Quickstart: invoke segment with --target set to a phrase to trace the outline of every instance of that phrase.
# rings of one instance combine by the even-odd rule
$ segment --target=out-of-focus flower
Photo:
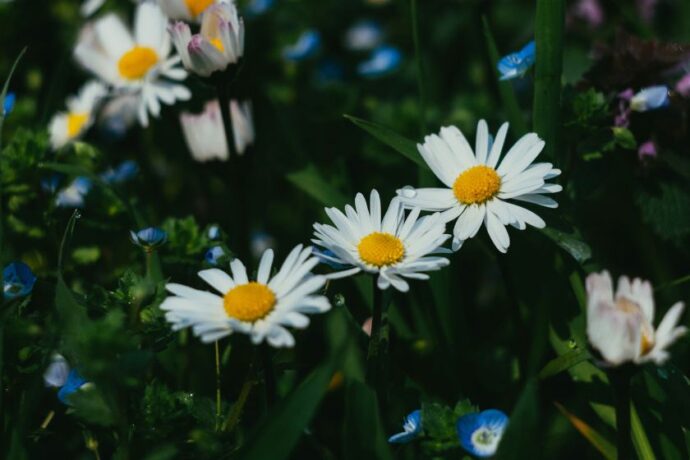
[[[161,246],[167,241],[167,233],[159,227],[149,227],[135,232],[130,230],[130,237],[132,242],[148,251]]]
[[[14,107],[16,98],[16,96],[14,92],[7,92],[3,103],[3,117],[7,117],[12,111]]]
[[[566,19],[570,22],[574,19],[579,19],[585,22],[590,28],[596,28],[602,25],[605,19],[605,14],[599,0],[579,0],[571,6]]]
[[[159,116],[162,103],[172,105],[178,100],[186,100],[191,98],[191,93],[185,86],[168,80],[183,80],[187,74],[178,64],[181,59],[177,56],[169,56],[171,51],[170,38],[166,31],[167,19],[156,4],[151,2],[142,2],[137,5],[134,24],[134,34],[130,32],[120,18],[113,14],[108,14],[85,26],[80,33],[74,53],[77,60],[82,66],[115,88],[119,92],[137,95],[137,112],[139,121],[142,126],[148,126],[149,114],[155,117]]]
[[[275,238],[268,233],[264,231],[256,231],[251,233],[250,240],[250,251],[253,257],[256,259],[260,258],[263,253],[269,249],[274,249],[276,244]]]
[[[367,336],[371,336],[373,323],[373,317],[368,317],[362,324],[362,330]]]
[[[200,33],[192,35],[189,26],[183,22],[177,22],[168,26],[169,33],[186,69],[203,77],[207,77],[215,72],[223,71],[230,65],[237,63],[244,54],[244,22],[239,16],[235,5],[231,3],[218,3],[208,8],[202,16]]]
[[[501,75],[499,80],[507,80],[523,76],[535,63],[536,55],[536,46],[534,41],[531,41],[520,50],[517,52],[509,54],[501,58],[497,64],[497,68]]]
[[[56,205],[59,207],[64,207],[79,208],[84,206],[85,199],[92,186],[92,181],[86,177],[76,177],[69,186],[60,191],[56,197]]]
[[[402,62],[402,53],[398,48],[391,46],[382,46],[373,50],[368,60],[360,63],[357,68],[358,74],[363,77],[372,78],[380,77],[388,75],[398,69]]]
[[[99,123],[104,135],[115,140],[123,138],[126,134],[127,130],[137,123],[140,102],[139,97],[135,94],[123,94],[109,99],[103,106],[99,115]]]
[[[158,0],[158,4],[165,15],[172,20],[191,21],[197,21],[201,18],[203,13],[211,6],[216,3],[227,3],[225,2],[235,3],[231,0]]]
[[[454,126],[441,128],[439,135],[434,134],[425,137],[424,143],[417,146],[420,154],[437,178],[444,184],[446,188],[420,188],[404,187],[397,192],[403,204],[408,207],[418,207],[424,210],[434,212],[442,211],[445,223],[457,219],[453,231],[452,250],[458,250],[467,239],[473,238],[484,225],[493,243],[500,252],[506,253],[511,242],[505,226],[511,226],[523,231],[528,224],[539,229],[545,227],[545,222],[535,213],[512,202],[516,200],[551,208],[558,207],[558,202],[544,195],[561,192],[562,186],[546,182],[560,175],[560,170],[554,168],[551,163],[533,163],[542,150],[545,144],[536,133],[529,133],[520,138],[499,162],[508,129],[508,123],[503,123],[492,143],[486,122],[482,119],[478,124],[474,151],[460,130]]]
[[[321,45],[321,35],[317,30],[309,29],[301,34],[297,41],[293,44],[283,48],[282,55],[285,60],[298,62],[313,58],[318,52]]]
[[[59,112],[53,116],[48,127],[52,149],[58,149],[75,140],[79,139],[88,129],[93,123],[95,110],[98,104],[108,93],[107,88],[101,83],[97,81],[89,81],[79,91],[78,95],[68,97],[66,102],[67,108],[67,112]]]
[[[678,302],[669,309],[656,330],[653,325],[655,306],[651,283],[636,278],[631,281],[625,276],[619,278],[617,289],[614,294],[612,278],[608,272],[590,274],[586,280],[587,294],[587,335],[592,346],[598,350],[608,365],[616,366],[629,362],[640,364],[650,361],[660,365],[666,362],[669,357],[668,347],[688,330],[683,326],[677,326],[684,309],[684,303]]]
[[[409,291],[409,284],[403,278],[422,280],[430,279],[426,272],[439,270],[449,264],[448,259],[436,255],[450,236],[445,233],[445,225],[441,215],[437,213],[419,218],[420,208],[414,208],[406,218],[400,199],[394,197],[383,217],[379,193],[373,189],[370,195],[369,206],[361,193],[355,197],[355,208],[347,205],[344,213],[336,208],[325,208],[326,213],[335,226],[314,223],[314,243],[332,252],[334,256],[330,260],[335,263],[354,267],[327,275],[330,280],[353,275],[363,271],[378,277],[377,286],[383,290],[392,286],[403,293]]]
[[[180,113],[180,121],[185,139],[192,156],[196,161],[204,162],[216,159],[226,161],[229,157],[229,152],[220,107],[218,99],[207,102],[202,113],[194,114],[187,112]],[[240,154],[244,153],[248,145],[252,144],[254,140],[253,122],[251,116],[251,104],[247,102],[240,104],[235,101],[230,101],[230,110],[235,150]]]
[[[221,231],[219,226],[217,225],[212,225],[208,228],[207,232],[207,236],[210,240],[214,241],[220,239],[221,235]]]
[[[368,51],[380,45],[384,36],[383,31],[380,25],[377,21],[369,20],[361,20],[348,29],[343,40],[347,49],[354,51]]]
[[[667,86],[663,85],[659,85],[645,88],[636,93],[630,100],[630,109],[634,111],[641,112],[652,110],[664,107],[669,104],[669,90]]]
[[[139,165],[134,161],[130,160],[126,160],[114,168],[111,168],[102,173],[100,177],[105,182],[111,184],[117,184],[125,182],[135,177],[139,171]]]
[[[681,95],[685,97],[690,96],[690,73],[686,73],[676,84],[675,87],[675,91]]]
[[[105,0],[83,0],[80,10],[81,16],[88,17],[94,14],[105,2]]]
[[[647,158],[655,158],[657,155],[657,147],[655,142],[651,140],[643,143],[639,146],[638,151],[638,155],[640,160]]]
[[[43,376],[46,386],[59,388],[57,396],[60,401],[65,405],[69,405],[69,397],[81,389],[91,384],[84,379],[76,369],[71,369],[65,358],[59,354],[55,354],[52,359],[50,364],[46,370]]]
[[[211,265],[218,266],[220,259],[226,255],[222,247],[218,246],[214,246],[206,251],[204,257],[205,261]]]
[[[8,300],[26,296],[31,293],[35,284],[37,278],[26,264],[20,261],[16,261],[7,265],[3,270],[3,297]]]
[[[277,273],[272,278],[273,250],[267,250],[260,259],[256,281],[249,281],[246,268],[239,259],[234,259],[230,265],[232,276],[217,268],[199,271],[199,276],[221,295],[172,283],[166,286],[167,290],[174,295],[165,299],[160,308],[166,312],[166,319],[172,323],[174,331],[192,326],[193,333],[201,338],[203,343],[210,343],[236,332],[247,334],[255,345],[265,342],[274,347],[294,347],[295,339],[286,327],[305,328],[310,324],[307,314],[322,313],[332,308],[326,296],[316,295],[326,282],[326,277],[311,275],[311,271],[318,262],[311,254],[311,248],[298,245],[291,252]]]
[[[392,435],[388,440],[389,443],[407,443],[418,437],[422,431],[421,410],[415,410],[406,416],[403,423],[403,432]]]
[[[250,0],[246,7],[245,11],[246,15],[250,17],[254,17],[262,15],[266,13],[275,4],[275,0]]]
[[[62,180],[62,176],[59,174],[53,174],[49,176],[41,179],[40,184],[41,184],[41,188],[44,192],[52,194],[56,192]]]
[[[628,127],[631,110],[630,109],[630,101],[634,95],[634,91],[630,88],[629,88],[617,94],[618,102],[618,108],[615,117],[614,121],[614,125],[618,127]]]
[[[474,456],[482,458],[489,457],[495,454],[508,424],[509,419],[507,415],[500,410],[490,409],[479,413],[465,415],[459,418],[456,424],[456,429],[461,446],[468,452]]]

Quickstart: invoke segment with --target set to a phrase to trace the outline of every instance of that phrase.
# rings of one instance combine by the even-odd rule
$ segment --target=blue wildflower
[[[456,424],[457,432],[461,446],[468,452],[473,455],[481,458],[491,456],[495,454],[509,421],[508,416],[500,410],[491,409],[478,413],[470,414],[460,417]]]
[[[207,233],[208,238],[213,241],[220,239],[221,235],[221,231],[219,226],[217,225],[213,225],[208,228]]]
[[[5,299],[13,299],[26,296],[31,293],[37,278],[26,264],[20,261],[16,261],[7,265],[3,271],[3,295]]]
[[[402,62],[402,53],[398,48],[386,45],[376,48],[370,55],[369,59],[359,64],[357,68],[357,72],[361,76],[369,78],[374,78],[384,76],[393,72],[399,68]]]
[[[288,46],[283,49],[283,59],[290,61],[297,61],[295,62],[306,60],[316,55],[321,45],[321,34],[316,30],[310,29],[302,33],[302,34],[294,44]]]
[[[167,233],[159,227],[149,227],[135,232],[130,230],[130,237],[133,243],[144,248],[144,249],[149,250],[153,249],[162,245],[167,241]]]
[[[421,411],[416,409],[405,417],[403,425],[403,432],[392,435],[387,442],[391,443],[406,443],[411,441],[420,435],[422,430]]]
[[[642,112],[652,110],[664,107],[669,104],[669,87],[662,85],[643,88],[630,99],[630,107],[632,111]]]
[[[59,192],[56,198],[56,205],[60,207],[71,207],[78,208],[83,206],[85,201],[86,196],[92,187],[92,183],[90,179],[86,177],[77,177],[69,186]]]
[[[319,259],[320,262],[327,265],[332,268],[336,270],[341,270],[346,269],[352,267],[349,265],[347,265],[336,262],[337,256],[331,250],[327,249],[322,250],[322,249],[313,246],[312,250],[312,254]]]
[[[222,247],[218,246],[215,246],[206,251],[204,258],[208,264],[216,266],[220,264],[220,259],[226,255]]]
[[[519,51],[505,56],[498,61],[497,68],[501,75],[500,80],[507,80],[523,76],[535,62],[536,56],[536,49],[535,42],[531,41]]]
[[[59,389],[57,396],[61,402],[67,405],[69,404],[69,396],[73,394],[83,387],[84,385],[88,383],[79,373],[76,369],[72,369],[69,373],[66,380],[65,384]]]
[[[58,174],[53,174],[49,176],[44,178],[40,182],[41,188],[44,192],[52,194],[56,192],[62,180],[62,175]]]
[[[139,165],[134,161],[128,160],[123,162],[115,168],[110,168],[101,174],[101,179],[108,184],[116,184],[125,182],[135,177],[139,171]]]
[[[246,7],[245,12],[245,16],[250,17],[254,17],[259,16],[264,14],[275,4],[275,0],[251,0]]]
[[[71,369],[66,359],[61,355],[56,353],[53,356],[50,364],[43,375],[44,381],[47,386],[52,387],[60,388],[57,395],[59,400],[64,404],[69,405],[69,397],[89,383],[80,374],[76,369]]]
[[[15,103],[16,97],[15,93],[11,92],[7,92],[5,96],[3,107],[3,117],[5,117],[9,115],[12,111],[14,107]]]
[[[381,44],[384,35],[381,26],[377,21],[369,20],[360,20],[347,30],[344,41],[346,48],[353,51],[367,51],[373,49]]]

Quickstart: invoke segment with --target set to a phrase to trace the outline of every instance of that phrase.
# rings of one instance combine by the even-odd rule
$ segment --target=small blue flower
[[[380,25],[377,21],[369,20],[360,20],[347,30],[344,41],[346,48],[353,51],[368,51],[380,45],[383,39],[383,31]]]
[[[76,369],[71,369],[64,384],[59,390],[57,395],[59,400],[64,404],[69,405],[69,396],[76,392],[88,383],[79,373]]]
[[[312,247],[312,255],[318,258],[320,262],[327,265],[332,268],[336,270],[341,270],[346,269],[352,267],[349,265],[347,265],[336,262],[336,256],[331,250],[327,249],[321,249],[317,247]]]
[[[40,184],[43,191],[47,193],[54,194],[57,190],[62,180],[62,175],[58,174],[53,174],[40,180]]]
[[[470,414],[460,417],[456,424],[457,432],[461,446],[468,452],[473,455],[482,458],[491,456],[495,454],[509,421],[508,416],[500,410],[491,409],[478,413]]]
[[[214,241],[220,239],[221,235],[221,231],[219,226],[217,225],[211,225],[208,229],[207,231],[207,235],[210,240]]]
[[[11,113],[13,109],[15,104],[16,96],[14,92],[7,92],[5,96],[3,107],[3,117],[7,116]]]
[[[215,246],[206,251],[204,258],[208,264],[212,265],[217,266],[221,258],[225,256],[225,252],[221,246]]]
[[[505,56],[498,61],[497,68],[501,75],[500,80],[507,80],[523,76],[535,62],[536,56],[536,49],[535,42],[531,41],[519,51]]]
[[[163,245],[167,240],[167,233],[159,227],[149,227],[135,232],[130,230],[130,236],[133,243],[144,248],[144,249],[149,250]]]
[[[71,207],[78,208],[83,206],[85,201],[86,196],[92,187],[92,183],[90,179],[86,177],[77,177],[69,186],[59,192],[56,198],[56,205],[59,207]]]
[[[375,49],[371,54],[369,59],[359,64],[357,68],[357,72],[361,76],[369,78],[373,78],[385,76],[393,72],[399,68],[402,62],[402,54],[398,48],[391,46],[382,46]]]
[[[245,12],[245,16],[250,17],[254,17],[262,15],[268,11],[275,3],[275,0],[251,0],[246,7]]]
[[[403,425],[403,432],[395,434],[389,438],[388,443],[406,443],[411,441],[421,434],[422,429],[421,410],[415,410],[405,417]]]
[[[287,46],[283,50],[283,59],[290,61],[297,61],[295,62],[306,60],[316,55],[321,45],[321,34],[316,30],[310,29],[302,33],[295,44]]]
[[[3,271],[3,297],[8,300],[26,296],[31,293],[37,278],[26,264],[20,261],[16,261],[7,265]]]
[[[108,184],[117,184],[125,182],[135,177],[139,171],[139,165],[134,161],[128,160],[123,162],[115,168],[110,168],[101,174],[101,179]]]
[[[669,88],[663,85],[655,86],[644,88],[633,96],[630,101],[630,107],[632,111],[642,112],[656,109],[664,107],[669,104]]]

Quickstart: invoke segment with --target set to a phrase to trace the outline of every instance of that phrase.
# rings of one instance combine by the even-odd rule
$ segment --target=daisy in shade
[[[60,112],[53,116],[48,127],[52,149],[58,149],[75,140],[79,139],[89,128],[93,124],[95,108],[98,104],[107,94],[107,88],[99,82],[95,81],[90,81],[81,88],[77,95],[68,97],[66,103],[67,107],[67,111]]]
[[[234,259],[230,265],[232,276],[217,268],[199,271],[198,275],[219,293],[212,293],[173,283],[166,285],[167,290],[174,295],[166,298],[160,308],[166,311],[166,317],[176,331],[190,326],[195,334],[205,343],[210,343],[236,332],[247,334],[255,345],[265,341],[273,347],[293,347],[296,340],[286,327],[302,329],[308,327],[309,319],[306,315],[327,312],[331,307],[327,297],[316,294],[326,282],[326,277],[313,275],[311,271],[318,263],[318,259],[311,257],[312,248],[299,245],[293,249],[276,274],[270,277],[274,255],[271,249],[263,252],[255,281],[250,281],[245,267],[239,259]]]
[[[457,219],[453,229],[452,249],[457,251],[466,240],[475,236],[483,224],[498,251],[505,253],[511,242],[505,226],[510,225],[521,230],[525,229],[527,224],[542,229],[546,223],[533,212],[512,202],[516,200],[552,208],[558,207],[557,202],[545,195],[562,191],[562,186],[545,182],[559,175],[561,170],[555,169],[551,163],[532,163],[544,148],[544,142],[533,132],[520,137],[499,163],[509,124],[503,123],[492,143],[486,122],[482,119],[478,125],[474,152],[460,130],[455,127],[443,127],[438,135],[426,136],[424,144],[418,144],[418,150],[431,170],[446,187],[440,188],[413,188],[409,186],[397,191],[402,201],[407,207],[418,207],[428,211],[443,211],[443,217],[446,222]]]
[[[183,80],[187,73],[177,65],[180,61],[179,56],[170,56],[171,49],[170,38],[166,31],[167,19],[156,4],[146,1],[139,4],[136,9],[134,25],[134,33],[130,32],[120,18],[113,14],[106,15],[84,27],[81,32],[74,53],[78,62],[85,68],[120,92],[136,94],[138,99],[137,110],[138,118],[142,126],[148,126],[149,114],[156,117],[160,114],[161,103],[172,105],[178,100],[188,100],[192,94],[185,86],[168,80]]]
[[[244,23],[233,3],[218,3],[208,8],[202,16],[201,32],[192,36],[190,26],[183,22],[177,22],[168,28],[170,35],[186,69],[202,77],[207,77],[215,72],[225,70],[229,65],[237,63],[244,54]]]
[[[445,251],[441,247],[451,235],[444,234],[445,226],[440,213],[419,218],[420,208],[414,208],[406,218],[403,207],[398,197],[393,199],[383,217],[379,195],[376,190],[372,190],[368,206],[363,194],[358,194],[355,199],[355,208],[349,205],[345,209],[345,214],[336,208],[327,208],[324,210],[335,226],[314,223],[315,237],[312,241],[328,251],[318,252],[318,257],[327,262],[353,267],[328,275],[332,279],[346,277],[363,271],[378,275],[377,285],[381,290],[392,286],[403,293],[409,290],[409,285],[403,278],[426,280],[430,278],[425,272],[437,270],[449,264],[448,259],[436,255]]]
[[[215,3],[229,2],[231,0],[158,0],[158,4],[167,17],[174,20],[191,21],[198,21],[205,10]]]
[[[637,364],[652,362],[658,365],[664,364],[669,358],[668,348],[680,337],[687,332],[687,328],[678,324],[684,309],[684,302],[678,302],[670,308],[656,329],[653,325],[655,306],[652,287],[650,283],[637,278],[632,280],[624,276],[619,278],[617,288],[614,293],[612,278],[607,271],[589,275],[586,281],[588,299],[587,306],[587,333],[591,345],[598,350],[607,364],[611,366],[616,366],[629,362]]]

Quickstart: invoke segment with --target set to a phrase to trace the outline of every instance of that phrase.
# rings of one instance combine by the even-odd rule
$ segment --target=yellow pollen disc
[[[453,185],[453,191],[456,198],[460,203],[468,205],[473,204],[481,204],[494,197],[500,191],[501,180],[498,174],[493,168],[483,165],[479,165],[468,169],[458,176]]]
[[[87,122],[89,117],[87,113],[70,113],[67,117],[67,133],[69,138],[74,138],[80,134],[84,126]]]
[[[222,42],[219,38],[215,38],[209,40],[212,45],[221,52],[225,51],[224,50],[224,46]]]
[[[118,63],[118,69],[121,76],[126,79],[133,80],[141,79],[158,61],[158,55],[152,48],[141,46],[135,46],[135,47],[123,54]]]
[[[358,251],[361,259],[367,263],[376,267],[380,267],[392,265],[402,260],[405,253],[405,249],[401,240],[397,237],[388,233],[374,232],[361,239],[358,245]]]
[[[210,5],[214,3],[214,0],[185,0],[185,3],[191,15],[195,18],[206,10]]]
[[[276,299],[275,295],[266,285],[256,282],[250,282],[246,284],[236,286],[225,294],[224,299],[224,308],[228,316],[243,321],[250,322],[254,322],[267,316],[273,309],[276,303]]]

